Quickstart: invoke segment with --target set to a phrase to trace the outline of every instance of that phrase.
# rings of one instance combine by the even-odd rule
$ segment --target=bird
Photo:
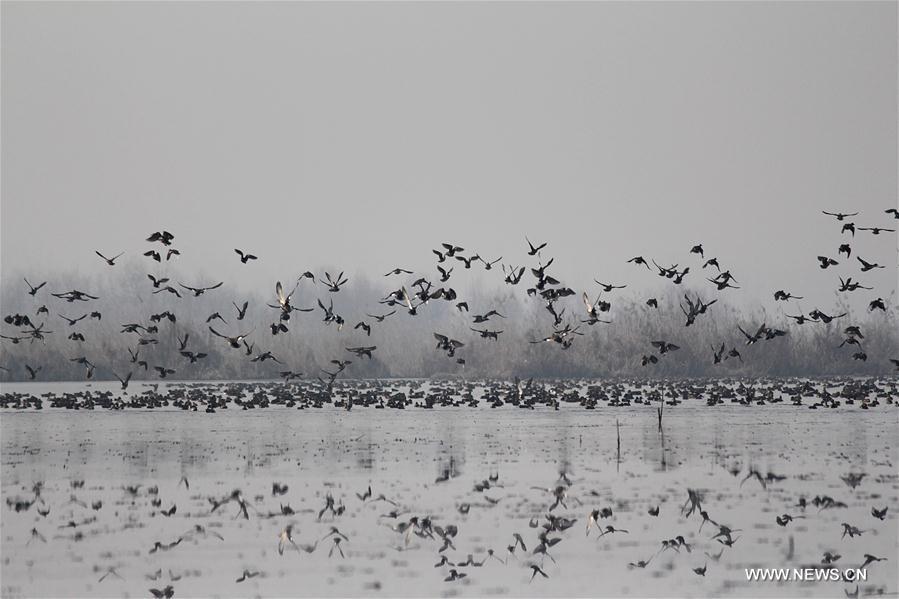
[[[774,293],[774,297],[775,301],[788,301],[792,299],[799,300],[804,299],[803,297],[794,295],[788,292],[781,290],[779,290]]]
[[[501,330],[493,331],[485,329],[477,329],[470,326],[470,330],[471,330],[479,334],[481,338],[488,339],[498,340],[499,335],[504,332]]]
[[[832,316],[825,313],[818,309],[814,309],[809,313],[809,317],[814,320],[822,322],[825,324],[830,324],[833,320],[847,316],[848,313],[845,312],[841,314]]]
[[[152,292],[155,295],[163,292],[167,292],[174,295],[179,298],[181,298],[180,292],[175,288],[171,286],[167,286]]]
[[[712,283],[716,286],[718,291],[721,291],[728,288],[739,289],[740,287],[733,285],[731,285],[729,280],[722,280],[706,279]]]
[[[291,312],[296,310],[309,312],[311,309],[305,309],[297,308],[291,305],[291,298],[298,288],[301,279],[298,280],[294,288],[290,293],[285,295],[283,287],[280,281],[276,282],[275,292],[278,303],[278,305],[276,306],[269,304],[270,307],[281,310],[280,319],[284,321],[289,321]]]
[[[824,256],[818,256],[819,265],[821,269],[826,269],[831,266],[839,265],[839,262],[831,258]]]
[[[415,315],[417,312],[417,306],[413,305],[411,298],[404,285],[401,289],[401,295],[400,300],[402,304],[406,307],[410,315]]]
[[[479,256],[476,257],[484,264],[485,270],[490,271],[494,265],[498,263],[502,260],[502,256],[494,260],[490,261],[485,260]]]
[[[51,296],[63,299],[69,303],[73,303],[76,301],[88,302],[87,301],[100,299],[98,298],[100,297],[91,295],[76,289],[74,290],[62,293],[51,293]]]
[[[214,320],[219,320],[226,325],[228,324],[226,320],[223,318],[219,312],[214,312],[214,313],[207,317],[206,322],[207,324],[213,321]]]
[[[822,211],[823,214],[833,216],[839,221],[843,221],[843,220],[848,217],[856,216],[860,213],[857,212],[853,213],[834,213],[826,211]]]
[[[154,288],[159,288],[170,280],[169,278],[157,278],[151,274],[147,274],[147,276],[150,280]]]
[[[530,582],[532,582],[537,574],[540,574],[544,578],[550,578],[539,566],[535,564],[531,564],[530,567],[532,571],[532,576],[531,574]]]
[[[536,246],[526,237],[527,242],[529,247],[528,256],[535,256],[543,249],[547,246],[547,242],[545,242]]]
[[[397,312],[395,310],[383,315],[374,315],[366,313],[366,316],[373,318],[379,323],[383,322],[387,317],[391,316]]]
[[[40,289],[44,287],[47,283],[47,280],[41,283],[34,287],[27,279],[28,278],[23,278],[29,288],[28,294],[34,297]]]
[[[600,322],[609,324],[612,321],[602,320],[598,318],[597,310],[600,304],[600,298],[597,297],[596,301],[591,303],[586,291],[582,295],[582,299],[588,316],[587,320],[580,321],[589,325],[593,325]],[[556,324],[558,325],[560,319],[556,317]]]
[[[207,353],[196,353],[189,351],[181,351],[180,354],[181,355],[188,359],[191,364],[195,363],[199,360],[207,357]]]
[[[294,525],[289,523],[278,535],[279,544],[278,545],[278,551],[279,555],[283,555],[284,550],[287,546],[289,544],[296,549],[299,554],[300,549],[292,537]]]
[[[886,311],[886,307],[883,298],[877,298],[871,301],[868,306],[868,310],[871,311],[878,309],[882,311]]]
[[[89,315],[85,314],[79,317],[73,319],[65,316],[65,315],[60,314],[58,315],[70,325],[68,326],[73,326],[78,322],[82,320],[88,316]]]
[[[650,364],[657,364],[659,360],[658,357],[652,354],[648,355],[648,356],[644,354],[641,359],[641,365],[645,367]]]
[[[237,311],[238,312],[237,319],[239,322],[245,318],[247,311],[249,302],[245,301],[242,306],[238,306],[237,303],[233,302],[232,303]]]
[[[244,569],[242,575],[238,578],[237,578],[235,582],[239,583],[255,577],[260,576],[260,572],[256,571],[251,571],[247,569]]]
[[[848,534],[851,538],[857,536],[861,536],[864,532],[856,527],[844,522],[841,525],[843,529],[843,533],[841,537],[842,539]]]
[[[172,585],[168,585],[162,589],[157,589],[153,588],[149,589],[152,595],[157,599],[172,599],[174,596],[174,589]]]
[[[864,556],[864,562],[861,564],[860,569],[864,569],[870,564],[876,562],[882,561],[886,561],[886,558],[882,558],[866,553]]]
[[[455,256],[456,260],[460,261],[464,263],[464,269],[470,269],[472,262],[476,260],[480,260],[480,256],[476,255],[467,258],[460,255]]]
[[[645,266],[649,270],[651,270],[650,266],[642,256],[636,256],[626,261],[628,263],[632,263],[637,265],[641,265]]]
[[[329,292],[335,293],[339,291],[341,286],[347,283],[347,279],[343,277],[345,273],[341,272],[336,277],[332,279],[331,275],[326,272],[325,275],[326,282]]]
[[[252,362],[264,362],[268,360],[271,360],[279,364],[283,364],[283,362],[276,358],[271,351],[267,351],[257,355],[249,361]]]
[[[122,391],[126,391],[130,380],[134,372],[130,372],[123,378],[114,372],[112,373],[119,382],[120,382]]]
[[[372,358],[372,353],[378,348],[375,346],[367,346],[365,347],[347,347],[346,350],[354,354],[358,357],[366,357],[370,359]]]
[[[595,282],[602,288],[604,292],[609,293],[616,289],[622,289],[627,287],[627,285],[618,285],[603,283],[594,279],[594,283]]]
[[[482,315],[473,315],[473,323],[481,323],[489,321],[491,316],[496,316],[500,318],[507,318],[495,310],[491,310]],[[464,305],[467,307],[467,304]]]
[[[463,579],[468,575],[463,572],[459,572],[454,568],[450,570],[448,576],[444,578],[444,582],[450,582],[458,580]]]
[[[660,354],[665,354],[671,351],[675,351],[680,349],[680,347],[674,344],[669,343],[665,341],[654,341],[650,344],[657,348]]]
[[[445,250],[445,256],[449,257],[453,257],[457,254],[464,251],[464,248],[451,243],[442,243],[441,245]]]
[[[756,343],[764,336],[767,329],[766,324],[763,323],[756,332],[755,334],[751,335],[744,330],[738,325],[738,330],[747,338],[746,345],[751,345]]]
[[[162,366],[154,366],[154,370],[158,373],[159,378],[167,378],[169,375],[177,373],[174,369],[172,369]]]
[[[207,291],[213,290],[218,288],[222,286],[224,282],[220,282],[211,286],[205,287],[192,287],[179,282],[179,285],[183,288],[188,290],[194,293],[194,297],[198,297],[202,295]]]
[[[505,277],[504,282],[511,285],[516,285],[520,282],[522,277],[526,270],[526,267],[514,267],[510,266],[508,272]],[[506,268],[503,264],[503,270],[506,274]]]
[[[247,264],[251,260],[258,260],[258,257],[252,254],[243,251],[239,249],[235,248],[234,250],[236,254],[237,253],[242,264]]]
[[[110,266],[115,266],[115,261],[125,253],[121,252],[112,258],[108,258],[98,251],[95,250],[95,253],[100,257]]]
[[[167,231],[163,231],[161,232],[155,232],[150,235],[146,240],[148,242],[159,242],[166,246],[170,246],[174,239],[173,235]]]
[[[210,326],[208,328],[213,334],[226,340],[232,348],[240,348],[242,341],[248,337],[252,332],[244,334],[240,334],[236,336],[232,337],[224,335],[218,332]]]
[[[857,257],[857,259],[861,265],[861,272],[867,272],[873,269],[882,269],[886,267],[875,263],[870,263],[862,259],[861,257]]]
[[[708,260],[706,260],[702,266],[703,270],[710,266],[714,266],[720,274],[721,270],[720,265],[717,258],[713,257]]]
[[[372,492],[371,485],[369,484],[365,492],[361,493],[363,494],[356,493],[357,498],[364,502],[372,497]]]

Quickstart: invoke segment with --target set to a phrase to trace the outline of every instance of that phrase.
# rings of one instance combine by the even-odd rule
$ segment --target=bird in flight
[[[325,277],[329,292],[335,293],[340,291],[340,287],[346,283],[348,279],[344,278],[344,273],[340,272],[336,277],[332,279],[331,275],[326,271]]]
[[[194,297],[198,297],[202,295],[207,291],[216,289],[222,286],[224,282],[220,282],[211,286],[205,287],[192,287],[179,282],[180,286],[194,293]]]
[[[882,269],[886,267],[875,263],[870,263],[866,261],[860,257],[857,258],[861,265],[861,272],[867,272],[873,269]]]
[[[107,257],[98,251],[95,250],[95,253],[100,257],[110,266],[115,266],[115,261],[125,253],[121,252],[112,258]]]
[[[839,262],[831,258],[824,256],[818,256],[819,265],[821,269],[826,269],[831,266],[835,266],[839,264]]]
[[[387,277],[392,275],[409,274],[413,274],[413,271],[408,270],[401,268],[397,267],[399,268],[395,268],[388,272],[383,276]]]
[[[244,334],[240,334],[233,337],[222,334],[216,331],[213,327],[209,326],[209,329],[213,334],[226,340],[232,348],[240,348],[241,342],[249,336],[252,332]]]
[[[32,296],[36,296],[37,292],[43,287],[47,284],[47,281],[43,282],[36,286],[31,285],[28,281],[27,278],[23,278],[29,288],[28,294]]]
[[[602,288],[605,293],[611,293],[615,289],[622,289],[627,287],[627,285],[617,285],[605,283],[598,281],[594,279],[595,282]]]
[[[167,231],[163,231],[161,232],[155,232],[149,236],[146,240],[148,242],[159,242],[166,246],[170,246],[175,237]]]
[[[252,254],[243,251],[239,249],[235,248],[234,250],[239,256],[240,260],[243,264],[247,264],[251,260],[256,260],[259,258]]]
[[[841,221],[848,217],[856,216],[860,213],[857,212],[853,213],[834,213],[826,211],[822,211],[823,214],[832,216],[836,218],[836,220]]]
[[[896,229],[877,227],[858,227],[858,231],[870,231],[874,235],[878,235],[882,232],[895,232]]]
[[[535,256],[543,249],[547,246],[547,242],[545,242],[536,246],[526,237],[527,242],[529,247],[528,256]]]

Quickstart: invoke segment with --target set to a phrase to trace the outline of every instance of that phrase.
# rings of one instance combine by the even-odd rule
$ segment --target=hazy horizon
[[[436,276],[431,250],[446,240],[507,264],[531,265],[524,238],[548,243],[555,276],[578,291],[598,292],[592,278],[627,284],[637,293],[658,287],[660,278],[624,262],[636,254],[693,267],[694,284],[702,274],[688,249],[700,241],[743,284],[733,301],[770,301],[777,288],[829,302],[838,273],[818,270],[815,255],[836,256],[840,225],[819,210],[859,212],[858,225],[894,226],[884,210],[897,205],[896,3],[796,3],[342,4],[2,3],[2,267],[5,286],[10,273],[76,271],[90,277],[108,268],[93,251],[141,258],[154,273],[159,265],[139,256],[148,233],[165,228],[175,233],[181,268],[246,288],[266,289],[309,268],[329,267],[374,278],[397,266]],[[860,277],[885,298],[896,291],[896,234],[875,237],[859,232],[854,239],[853,267],[856,254],[889,267]],[[261,257],[243,267],[232,250],[237,246]]]

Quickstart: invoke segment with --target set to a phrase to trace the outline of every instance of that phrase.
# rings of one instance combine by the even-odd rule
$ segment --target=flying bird
[[[241,263],[246,264],[251,260],[256,260],[259,258],[252,254],[243,251],[239,249],[235,248],[234,250],[238,255],[240,259]]]

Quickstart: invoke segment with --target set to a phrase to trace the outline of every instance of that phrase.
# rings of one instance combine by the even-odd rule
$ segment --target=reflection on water
[[[144,596],[171,583],[178,596],[369,596],[500,595],[527,596],[841,596],[855,587],[840,582],[747,584],[743,569],[754,565],[776,567],[820,564],[824,551],[842,554],[841,566],[859,565],[865,553],[889,560],[871,564],[861,592],[897,592],[897,416],[895,410],[811,410],[784,405],[757,407],[683,405],[666,409],[662,432],[652,406],[510,410],[455,408],[435,410],[221,410],[216,413],[170,411],[2,413],[2,488],[4,502],[33,498],[33,484],[42,481],[41,501],[22,511],[3,504],[3,596]],[[562,471],[570,481],[564,504],[550,514],[577,520],[570,529],[550,531],[549,537],[564,539],[543,553],[534,554]],[[718,543],[716,526],[680,512],[690,488],[699,491],[710,519],[739,531],[731,548]],[[460,529],[451,547],[442,552],[438,534],[391,530],[415,516]],[[589,511],[605,507],[613,513],[597,523],[626,532],[584,535]],[[279,532],[294,522],[294,541],[317,549],[277,552]],[[820,510],[796,506],[802,496],[810,503],[815,496],[830,496],[847,507]],[[227,498],[237,488],[248,505],[248,520],[232,500],[213,512],[208,498]],[[315,520],[329,493],[344,513]],[[691,549],[660,551],[661,541],[681,535]],[[347,536],[341,558],[328,534],[332,525]],[[433,567],[444,556],[466,577],[446,582],[451,566]],[[840,479],[849,472],[866,473],[855,489]],[[864,531],[861,536],[841,538],[843,521]],[[198,524],[223,536],[184,534]],[[871,507],[889,507],[883,522],[871,516]],[[784,513],[798,518],[784,528],[774,521]],[[528,548],[508,552],[518,532]],[[169,544],[180,538],[178,545],[149,553],[156,541]],[[274,482],[288,486],[286,493],[273,495]],[[236,583],[245,569],[261,574]],[[764,485],[748,474],[773,475]],[[535,573],[529,565],[539,565],[549,578]],[[133,497],[123,487],[140,484]],[[373,497],[359,500],[370,484]],[[645,569],[627,566],[648,560]]]

